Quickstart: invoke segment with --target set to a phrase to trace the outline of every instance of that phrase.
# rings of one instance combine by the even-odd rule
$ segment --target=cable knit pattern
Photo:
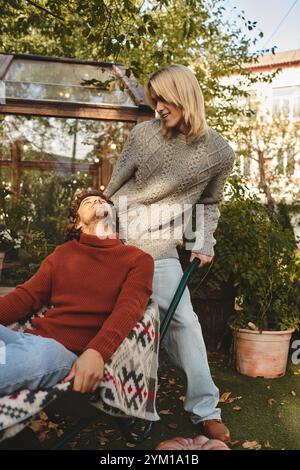
[[[216,132],[209,127],[208,137],[199,138],[196,142],[189,144],[182,133],[171,139],[165,138],[160,131],[160,118],[137,124],[130,133],[123,150],[114,168],[110,182],[104,192],[114,203],[121,220],[121,228],[125,229],[123,218],[126,212],[129,225],[137,213],[136,208],[142,204],[146,206],[142,221],[144,226],[143,236],[136,238],[130,238],[130,232],[125,240],[126,244],[133,245],[152,255],[154,259],[178,257],[176,246],[182,242],[182,237],[177,239],[173,236],[168,239],[163,239],[163,231],[168,219],[168,211],[162,208],[160,224],[150,228],[150,221],[151,205],[158,204],[162,207],[166,204],[170,205],[179,204],[181,208],[171,217],[171,235],[174,235],[174,225],[178,224],[182,217],[184,204],[204,204],[204,237],[200,231],[196,235],[192,251],[213,256],[216,241],[213,234],[217,226],[220,214],[218,206],[223,199],[223,191],[226,181],[232,170],[235,159],[235,153],[228,143]],[[127,209],[120,203],[119,196],[127,196]]]

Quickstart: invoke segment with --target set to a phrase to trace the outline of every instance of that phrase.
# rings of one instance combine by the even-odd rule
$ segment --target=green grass
[[[264,449],[267,442],[275,449],[300,449],[300,375],[294,375],[300,370],[300,366],[290,366],[285,377],[273,380],[259,379],[252,379],[238,374],[228,364],[228,360],[214,354],[210,359],[211,369],[214,380],[220,390],[221,395],[225,392],[231,392],[230,397],[243,397],[232,403],[221,403],[223,420],[231,430],[233,444],[232,449],[243,449],[242,444],[246,441],[257,441]],[[142,444],[134,446],[123,441],[112,419],[107,416],[99,423],[94,424],[85,430],[70,443],[69,448],[80,449],[126,449],[130,448],[143,449],[154,449],[163,440],[178,436],[193,437],[201,433],[201,429],[191,423],[187,414],[183,409],[182,401],[185,391],[185,380],[182,374],[165,361],[159,370],[160,382],[157,403],[157,408],[161,415],[161,420],[155,426],[150,437]],[[239,411],[233,410],[236,406],[241,407]]]
[[[242,443],[246,441],[257,441],[263,447],[268,440],[274,449],[300,449],[300,375],[293,375],[300,370],[300,366],[290,366],[285,377],[269,380],[259,378],[253,379],[238,374],[230,368],[216,365],[212,367],[212,373],[217,384],[222,392],[231,391],[233,396],[242,396],[242,399],[231,404],[225,402],[222,406],[222,413],[223,419],[230,427],[233,441],[237,440],[240,442],[232,448],[242,449]],[[237,405],[241,407],[240,412],[232,409]]]

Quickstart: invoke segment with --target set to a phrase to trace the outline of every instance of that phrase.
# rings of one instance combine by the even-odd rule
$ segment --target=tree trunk
[[[269,186],[266,180],[265,166],[265,162],[264,155],[263,151],[258,149],[259,172],[260,181],[259,182],[259,188],[263,190],[266,196],[268,204],[269,205],[273,207],[277,204],[272,196]]]

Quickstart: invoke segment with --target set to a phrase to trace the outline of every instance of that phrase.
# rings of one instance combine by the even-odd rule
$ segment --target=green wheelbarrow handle
[[[182,277],[177,289],[171,302],[165,317],[162,322],[160,328],[160,343],[161,343],[166,333],[175,313],[177,307],[180,301],[189,279],[191,275],[195,269],[199,264],[200,260],[199,258],[194,258],[193,260],[185,271]]]

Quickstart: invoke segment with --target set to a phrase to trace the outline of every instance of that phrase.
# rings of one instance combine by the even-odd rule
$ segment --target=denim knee
[[[34,390],[41,388],[50,388],[63,379],[69,372],[77,356],[55,340],[45,338],[29,334],[20,334],[17,342],[8,344],[6,348],[6,365],[1,365],[0,376],[0,395],[11,393],[22,388],[27,388]]]

